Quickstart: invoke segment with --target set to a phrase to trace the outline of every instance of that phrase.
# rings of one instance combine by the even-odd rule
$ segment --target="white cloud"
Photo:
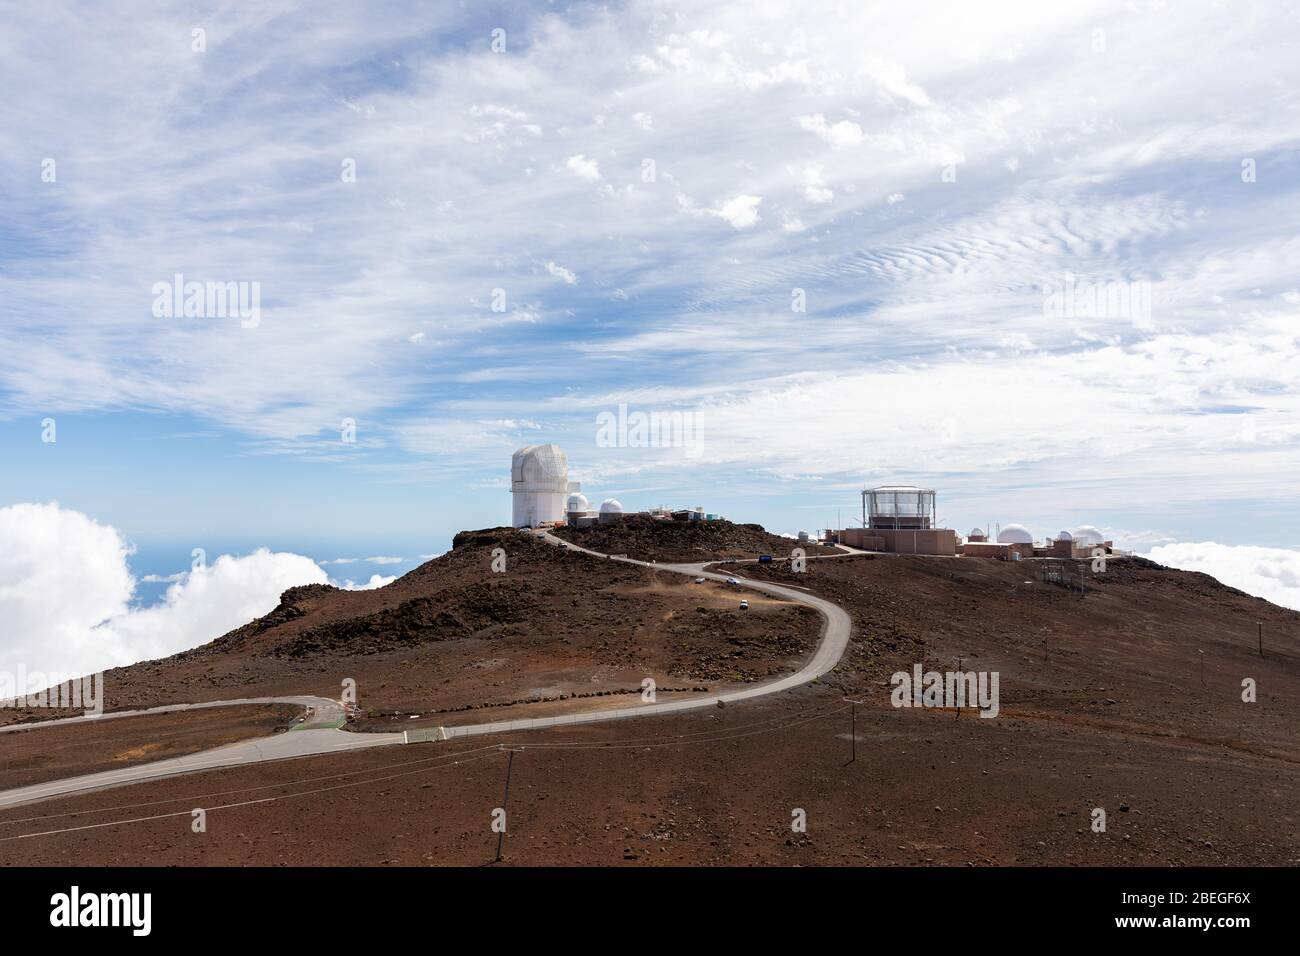
[[[367,563],[381,565],[386,565],[399,564],[406,560],[402,557],[392,556],[377,556],[364,559]]]
[[[843,120],[830,124],[823,114],[800,116],[797,121],[801,128],[817,135],[834,148],[839,148],[858,145],[864,140],[864,134],[860,125],[851,121]]]
[[[17,504],[0,509],[0,615],[6,626],[0,646],[0,670],[13,672],[21,666],[29,672],[86,673],[167,655],[202,644],[275,608],[283,591],[291,586],[328,581],[325,572],[307,557],[261,550],[242,557],[222,556],[202,569],[184,573],[155,605],[143,608],[129,606],[137,584],[127,564],[132,550],[116,529],[97,523],[82,513],[51,504]]]
[[[70,32],[32,6],[7,19],[0,81],[23,92],[0,123],[0,167],[15,187],[6,198],[6,237],[29,252],[0,270],[6,349],[0,350],[0,417],[127,409],[182,413],[248,437],[305,441],[346,416],[410,450],[398,433],[409,421],[468,441],[422,441],[417,451],[438,466],[494,468],[512,435],[484,423],[544,407],[549,436],[563,431],[586,391],[602,388],[580,361],[595,353],[619,362],[618,392],[683,392],[699,403],[774,415],[766,433],[738,415],[735,433],[712,430],[705,456],[789,474],[807,455],[859,477],[864,459],[842,451],[864,431],[841,395],[872,403],[865,385],[926,384],[909,426],[919,435],[971,400],[988,424],[964,422],[940,457],[958,483],[1006,458],[1035,486],[1064,481],[1072,449],[1103,450],[1110,483],[1144,505],[1166,502],[1156,476],[1195,467],[1180,495],[1280,496],[1294,486],[1297,401],[1295,183],[1272,163],[1300,138],[1300,103],[1277,93],[1300,84],[1293,51],[1267,41],[1295,18],[1280,2],[1244,18],[1229,4],[1047,4],[1009,0],[992,13],[951,1],[924,18],[903,7],[831,4],[748,6],[684,0],[673,4],[519,8],[521,45],[498,57],[483,44],[479,5],[439,4],[424,17],[429,33],[468,40],[429,45],[410,40],[410,16],[348,8],[289,7],[270,20],[249,9],[223,13],[222,71],[180,45],[140,41],[173,32],[167,20],[96,7],[86,29]],[[198,278],[261,280],[264,318],[256,331],[210,322],[152,322],[140,290],[179,269]],[[1150,279],[1157,285],[1151,328],[1111,318],[1049,320],[1036,290],[1068,271],[1100,278]],[[751,383],[772,381],[798,405],[808,389],[821,401],[798,421],[767,407]],[[906,438],[879,447],[897,468],[927,466],[927,450]],[[29,143],[61,159],[57,185],[31,175]],[[793,321],[785,297],[792,286],[808,289],[820,321]],[[492,396],[433,387],[431,360],[453,381],[492,381]],[[583,264],[580,284],[557,281],[538,265]],[[1245,152],[1260,160],[1258,185],[1236,176]],[[1104,57],[1088,49],[1096,22],[1114,38]],[[1002,343],[1033,342],[1037,356],[995,356]],[[337,159],[358,157],[357,183],[339,183]],[[374,75],[356,64],[387,63],[400,46],[400,72]],[[187,134],[196,122],[229,150],[213,151]],[[958,183],[941,183],[940,164],[963,157]],[[508,312],[490,311],[489,289],[509,289]],[[1235,469],[1222,483],[1213,469],[1224,448]],[[1262,407],[1248,417],[1215,411],[1229,405]]]
[[[384,576],[374,573],[366,583],[357,583],[349,579],[341,582],[335,582],[336,586],[346,590],[367,590],[381,588],[396,581],[398,576]]]
[[[589,159],[582,154],[578,154],[567,158],[565,165],[570,171],[580,178],[590,181],[598,181],[602,179],[598,162],[594,159]]]
[[[932,105],[930,98],[923,88],[908,79],[904,67],[896,62],[875,57],[868,57],[864,60],[863,71],[878,83],[883,91],[918,107],[928,107]]]
[[[1153,547],[1144,557],[1170,567],[1209,574],[1225,584],[1284,607],[1300,610],[1300,551],[1266,547],[1225,545],[1213,542],[1180,542]]]
[[[546,268],[549,274],[560,279],[567,284],[572,285],[577,283],[578,279],[574,272],[549,260],[546,264]]]
[[[822,204],[829,203],[834,197],[833,191],[825,186],[822,173],[822,166],[812,164],[804,169],[804,180],[805,184],[803,192],[806,199],[815,204]]]
[[[13,671],[21,664],[29,670],[52,671],[94,670],[125,661],[130,652],[116,634],[102,627],[109,619],[125,615],[136,585],[126,563],[132,549],[115,529],[96,523],[85,515],[53,505],[19,504],[0,508],[0,619],[4,621],[4,638],[0,645],[0,670]]]
[[[746,229],[755,225],[759,219],[758,209],[762,202],[762,197],[746,195],[740,195],[722,204],[718,209],[714,210],[714,214],[728,223],[738,230]]]

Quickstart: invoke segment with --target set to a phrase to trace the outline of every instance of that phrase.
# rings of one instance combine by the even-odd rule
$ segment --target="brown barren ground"
[[[311,694],[338,698],[345,678],[355,679],[363,718],[385,719],[419,714],[447,723],[446,716],[463,713],[473,723],[509,706],[516,712],[557,700],[639,692],[644,678],[653,678],[659,687],[695,690],[750,683],[793,671],[814,648],[822,622],[816,613],[797,604],[747,595],[713,582],[699,586],[683,575],[603,560],[561,549],[509,528],[461,534],[454,549],[381,589],[354,592],[318,585],[290,589],[272,613],[190,652],[105,673],[106,710],[137,709],[165,704],[238,698]],[[506,553],[506,572],[491,571],[494,547]],[[738,609],[742,596],[751,598],[749,611]]]
[[[763,553],[778,558],[789,557],[793,549],[800,546],[796,540],[767,532],[758,524],[737,524],[726,520],[681,522],[659,520],[644,515],[630,514],[618,521],[582,528],[565,527],[553,529],[554,534],[577,545],[602,554],[625,555],[631,558],[662,563],[689,563],[726,558],[756,558]],[[836,549],[809,543],[802,546],[807,555],[832,554]]]
[[[509,738],[516,747],[504,854],[506,865],[896,864],[1291,865],[1299,862],[1295,769],[1272,760],[1164,738],[1142,738],[1056,723],[874,708],[858,711],[858,761],[849,764],[848,717],[837,695],[824,687],[795,691],[781,698],[668,720],[659,718]],[[506,757],[482,743],[425,744],[196,775],[7,811],[0,815],[0,838],[171,813],[169,818],[7,841],[6,859],[13,864],[160,865],[484,865],[493,858],[492,810],[501,805]],[[191,833],[190,810],[208,808],[208,833]],[[1090,831],[1092,808],[1107,808],[1107,833]],[[807,813],[807,833],[793,833],[789,824],[796,808]],[[221,804],[270,797],[276,801],[222,811]]]
[[[186,755],[246,739],[263,737],[289,729],[303,708],[280,705],[250,705],[140,716],[8,732],[0,736],[0,790]]]
[[[487,864],[495,848],[490,815],[501,803],[506,757],[495,744],[524,748],[514,756],[505,863],[525,865],[582,864],[895,864],[1294,865],[1300,862],[1300,615],[1234,591],[1206,577],[1121,558],[1090,581],[1086,597],[1038,579],[1042,563],[878,556],[813,560],[801,576],[782,564],[738,570],[810,588],[847,608],[856,623],[850,649],[838,668],[816,683],[778,696],[701,712],[441,744],[424,744],[221,771],[76,797],[0,813],[0,838],[12,863],[160,864]],[[920,661],[927,669],[952,670],[958,657],[966,669],[1000,672],[1000,715],[891,707],[889,675]],[[556,554],[557,567],[582,567],[565,592],[582,608],[600,572]],[[191,833],[188,814],[195,805],[209,808],[208,833]],[[856,698],[857,760],[850,763],[850,711],[844,697]],[[269,796],[276,800],[227,810],[221,804]],[[1258,701],[1242,702],[1242,681],[1257,684]],[[1106,832],[1092,832],[1094,809],[1106,810]],[[807,815],[807,833],[790,829],[797,809]],[[570,646],[553,641],[544,651],[557,660]],[[1256,647],[1256,621],[1264,624],[1265,656]],[[112,820],[100,830],[52,832]],[[174,810],[174,818],[124,823]],[[140,810],[125,804],[172,800]]]

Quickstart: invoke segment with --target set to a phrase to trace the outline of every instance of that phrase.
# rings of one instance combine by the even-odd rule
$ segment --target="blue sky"
[[[1023,521],[1040,536],[1089,521],[1135,549],[1191,542],[1294,548],[1300,393],[1297,13],[1281,3],[880,4],[283,4],[40,5],[13,11],[0,42],[0,75],[12,91],[0,129],[0,506],[55,501],[121,533],[137,576],[181,573],[191,547],[241,554],[262,546],[314,558],[401,556],[405,563],[356,571],[393,573],[447,547],[454,531],[508,521],[508,456],[520,444],[557,441],[591,497],[619,496],[627,507],[691,503],[788,533],[855,512],[863,485],[904,481],[938,488],[941,518],[956,527]],[[619,408],[693,414],[701,428],[697,448],[600,448],[594,419]],[[197,282],[257,284],[258,318],[156,315],[154,286],[178,274]],[[1099,285],[1133,297],[1095,309],[1052,307]],[[57,422],[57,442],[41,442],[44,419]]]

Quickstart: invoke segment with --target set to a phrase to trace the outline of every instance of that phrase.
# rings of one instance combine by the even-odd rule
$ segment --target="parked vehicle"
[[[758,557],[758,563],[770,563],[772,560],[772,556],[764,554]]]
[[[749,607],[749,602],[746,600],[742,600],[740,603],[740,610],[747,610]]]
[[[733,586],[739,586],[739,580],[734,577],[728,577],[726,580],[726,584]]]
[[[697,577],[693,582],[697,584],[702,584],[706,583],[707,578],[701,577]]]

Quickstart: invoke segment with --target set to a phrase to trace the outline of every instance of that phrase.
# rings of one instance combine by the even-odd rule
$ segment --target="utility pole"
[[[503,818],[503,827],[498,836],[498,843],[494,863],[499,863],[502,858],[502,850],[505,833],[508,826],[508,797],[509,793],[513,758],[516,748],[508,748],[508,760],[504,794],[502,804]]]
[[[849,763],[856,762],[856,705],[865,702],[847,698],[843,699],[851,704],[851,732],[850,736],[851,744],[851,758]]]
[[[961,683],[964,670],[964,657],[958,657],[957,662],[958,665],[957,670],[956,681]],[[959,719],[961,710],[960,703],[955,708],[955,719]]]

